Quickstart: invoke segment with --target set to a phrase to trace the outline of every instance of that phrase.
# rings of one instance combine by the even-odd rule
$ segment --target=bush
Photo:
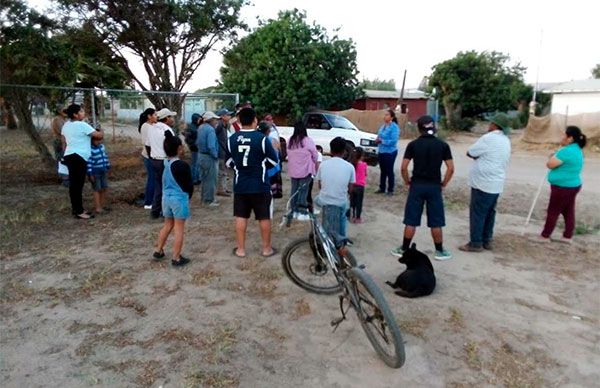
[[[463,131],[468,131],[475,126],[475,120],[472,118],[466,117],[457,120],[454,126],[455,128],[453,129],[457,129]]]

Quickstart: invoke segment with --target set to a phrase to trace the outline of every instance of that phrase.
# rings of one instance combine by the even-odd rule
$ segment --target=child
[[[352,155],[351,161],[355,169],[356,182],[351,193],[350,205],[352,218],[351,222],[359,224],[363,222],[361,217],[367,174],[367,164],[362,160],[363,156],[363,149],[360,147],[356,147]]]
[[[322,207],[323,225],[325,229],[332,237],[338,248],[344,246],[348,241],[346,234],[346,220],[345,213],[348,207],[348,193],[352,191],[352,187],[356,180],[354,167],[342,158],[346,147],[346,141],[341,137],[336,137],[330,143],[330,150],[332,158],[322,162],[315,178],[319,183],[320,193],[315,199],[315,203]]]
[[[307,202],[309,207],[309,211],[315,214],[316,215],[320,213],[320,211],[319,210],[314,208],[313,203],[312,194],[314,179],[310,181],[307,198]],[[318,153],[317,157],[317,161],[315,165],[315,170],[318,171],[323,160],[323,149],[320,145],[316,145],[316,148]]]
[[[92,138],[91,154],[87,164],[87,172],[88,178],[92,185],[95,209],[95,213],[100,214],[104,213],[110,210],[110,209],[104,206],[106,199],[106,194],[108,186],[107,177],[109,175],[111,166],[103,144],[101,139]]]
[[[165,257],[164,248],[167,238],[173,229],[174,233],[173,253],[171,262],[172,266],[183,266],[191,261],[187,258],[183,257],[181,253],[184,237],[184,232],[185,220],[190,216],[189,203],[193,193],[193,183],[190,165],[178,158],[184,154],[184,148],[181,139],[173,134],[169,131],[165,131],[164,150],[168,158],[164,160],[164,170],[162,178],[162,185],[163,189],[162,200],[162,210],[165,220],[165,222],[159,234],[156,246],[156,250],[152,256],[156,259],[161,259]]]

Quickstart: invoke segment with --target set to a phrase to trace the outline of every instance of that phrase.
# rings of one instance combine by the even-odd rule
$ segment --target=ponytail
[[[388,109],[388,111],[391,117],[392,117],[392,121],[397,124],[398,124],[398,122],[395,111],[391,109]]]
[[[576,126],[568,126],[565,131],[566,136],[568,137],[572,137],[574,143],[578,144],[582,150],[585,146],[587,142],[587,138],[585,134],[583,134],[581,130]]]

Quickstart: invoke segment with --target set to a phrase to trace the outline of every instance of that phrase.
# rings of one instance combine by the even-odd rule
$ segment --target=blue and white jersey
[[[269,139],[255,129],[243,129],[231,135],[228,140],[228,148],[231,156],[226,164],[235,170],[234,193],[239,194],[244,194],[263,193],[270,192],[270,184],[267,170],[278,163],[278,156]]]

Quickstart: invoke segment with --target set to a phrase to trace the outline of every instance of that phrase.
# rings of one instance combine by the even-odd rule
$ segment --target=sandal
[[[73,216],[77,219],[84,219],[86,220],[94,218],[94,216],[95,215],[84,212],[84,213]]]
[[[237,252],[237,247],[234,247],[232,251],[232,253],[235,257],[240,258],[244,258],[247,256],[245,255],[238,255]]]
[[[277,253],[278,255],[278,250],[274,248],[272,248],[272,252],[269,254],[267,254],[261,253],[262,257],[263,257],[267,258],[275,256]]]

